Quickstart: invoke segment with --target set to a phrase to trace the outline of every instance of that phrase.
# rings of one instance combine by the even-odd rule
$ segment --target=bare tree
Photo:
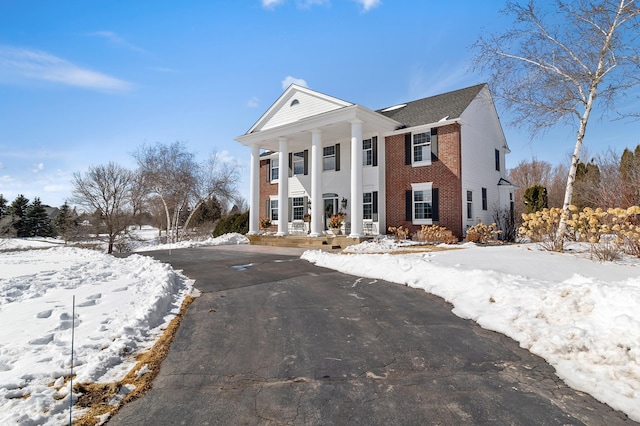
[[[185,222],[183,229],[183,235],[186,230],[193,216],[205,202],[215,196],[219,200],[231,200],[237,198],[237,183],[239,179],[239,169],[235,164],[222,161],[220,157],[217,153],[213,152],[206,161],[201,164],[196,172],[196,180],[191,192],[191,196],[193,203],[190,213]]]
[[[508,0],[503,12],[514,17],[514,28],[503,34],[480,38],[474,46],[477,52],[475,63],[477,68],[489,72],[493,91],[514,113],[513,124],[527,124],[533,135],[559,123],[577,124],[576,141],[567,178],[563,205],[564,213],[561,219],[554,247],[561,252],[577,168],[588,122],[597,97],[604,108],[613,107],[614,101],[632,87],[640,84],[640,43],[640,8],[635,0],[555,0],[556,9],[547,13],[543,12],[535,0],[530,0],[524,5]]]
[[[108,237],[108,253],[112,253],[114,243],[119,235],[125,231],[130,221],[131,215],[129,210],[130,190],[132,179],[132,173],[128,170],[111,162],[105,165],[90,167],[85,175],[74,173],[72,194],[74,203],[88,208],[99,213]]]
[[[194,155],[186,150],[184,143],[180,142],[175,142],[169,145],[159,143],[149,146],[145,145],[133,154],[139,165],[139,171],[150,191],[158,196],[163,206],[166,217],[167,233],[167,242],[175,242],[177,235],[178,224],[181,213],[187,205],[190,194],[197,181],[196,175],[197,165],[194,159]]]

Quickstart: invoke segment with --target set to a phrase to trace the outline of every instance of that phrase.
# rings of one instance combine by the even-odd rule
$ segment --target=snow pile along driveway
[[[89,250],[62,248],[0,253],[0,369],[0,424],[56,425],[68,422],[69,386],[63,379],[70,374],[72,323],[75,322],[74,382],[107,382],[119,380],[135,365],[133,352],[150,347],[164,328],[179,311],[183,299],[190,292],[192,282],[166,265],[147,257],[136,255],[121,259]],[[75,294],[75,321],[72,315],[72,299]]]
[[[558,375],[571,387],[586,392],[614,408],[625,412],[632,419],[640,422],[640,267],[635,264],[598,263],[575,255],[540,251],[533,245],[482,247],[466,244],[463,249],[414,254],[361,254],[376,247],[369,242],[370,246],[352,247],[350,251],[358,254],[331,254],[319,251],[306,251],[302,258],[321,266],[360,276],[382,279],[419,288],[443,298],[454,305],[453,312],[460,317],[474,320],[484,328],[500,332],[518,341],[521,346],[542,357],[555,367]]]

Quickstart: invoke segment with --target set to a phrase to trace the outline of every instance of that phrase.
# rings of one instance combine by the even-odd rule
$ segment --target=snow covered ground
[[[379,240],[350,247],[347,254],[333,254],[317,250],[305,252],[302,257],[315,264],[358,276],[381,279],[423,289],[452,303],[455,315],[476,321],[484,328],[500,332],[518,341],[521,346],[544,358],[556,368],[558,376],[573,388],[586,392],[616,409],[623,411],[636,421],[640,421],[640,260],[632,259],[617,263],[592,261],[581,253],[563,254],[541,251],[534,244],[484,247],[467,244],[449,250],[397,255],[399,247],[389,240]]]
[[[343,255],[309,250],[302,257],[313,263],[356,275],[386,280],[424,289],[451,302],[457,315],[474,320],[484,327],[511,336],[524,347],[548,360],[567,383],[626,413],[634,420],[640,421],[640,259],[630,259],[615,263],[597,263],[578,253],[559,254],[539,250],[532,244],[486,247],[467,244],[443,251],[397,254],[403,248],[387,239],[351,246]],[[77,381],[112,381],[121,378],[133,365],[132,351],[149,347],[177,311],[192,283],[178,272],[154,260],[136,254],[124,260],[89,250],[61,247],[58,240],[0,240],[0,419],[0,424],[50,425],[68,422],[69,393],[62,377],[70,373],[72,295],[76,296],[75,359]],[[245,236],[232,234],[204,241],[158,246],[153,241],[157,230],[145,229],[138,237],[138,250],[173,249],[198,245],[247,244]]]
[[[191,291],[192,282],[169,266],[145,256],[133,255],[127,258],[118,258],[92,250],[64,247],[58,239],[0,239],[0,362],[0,424],[43,425],[59,425],[69,421],[69,383],[63,378],[70,374],[72,329],[74,324],[74,382],[109,382],[121,379],[135,364],[134,354],[151,346],[178,312],[184,298]],[[173,248],[197,245],[239,244],[248,241],[245,236],[230,233],[217,239],[173,245]],[[75,321],[72,314],[75,295]],[[154,250],[163,246],[147,246]]]

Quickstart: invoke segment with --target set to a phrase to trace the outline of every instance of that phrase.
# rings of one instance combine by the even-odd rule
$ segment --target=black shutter
[[[303,214],[306,215],[308,214],[308,196],[304,196],[303,201]]]
[[[378,164],[378,153],[377,140],[377,136],[373,136],[372,139],[372,150],[373,162],[373,166],[377,166]]]
[[[405,134],[405,165],[411,165],[412,155],[411,148],[412,150],[412,140],[411,133],[407,133],[409,134]]]
[[[308,149],[307,149],[305,150],[304,151],[304,175],[308,175]]]
[[[270,203],[270,199],[267,199],[266,202],[266,213],[264,217],[269,218],[271,221],[272,219],[271,214]]]
[[[335,145],[335,171],[339,171],[340,169],[340,145],[339,143]]]
[[[438,188],[432,188],[432,221],[437,222],[435,221],[439,221],[439,195]]]
[[[291,153],[289,153],[288,166],[288,176],[291,177],[293,176],[293,154]]]
[[[438,129],[436,128],[432,128],[431,131],[431,161],[437,161],[438,159]]]
[[[375,222],[379,221],[378,220],[378,192],[373,190],[372,195],[372,220]]]
[[[271,164],[270,159],[267,159],[266,162],[266,181],[269,182],[271,181]]]
[[[412,197],[413,195],[412,190],[406,190],[405,195],[406,199],[405,200],[406,213],[405,220],[408,221],[412,221],[413,219],[413,211],[412,206],[413,208]]]
[[[292,198],[288,198],[288,222],[292,222],[293,218],[293,203]]]

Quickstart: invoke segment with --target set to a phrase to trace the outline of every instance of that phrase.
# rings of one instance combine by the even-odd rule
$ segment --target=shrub
[[[266,230],[271,227],[272,224],[270,219],[267,217],[266,217],[260,220],[260,228],[264,230]]]
[[[485,244],[489,242],[494,241],[496,236],[503,232],[497,229],[497,225],[498,224],[494,223],[488,226],[481,222],[467,229],[466,238],[467,242],[481,243]]]
[[[416,233],[415,238],[418,241],[428,243],[437,243],[454,244],[458,242],[458,238],[453,235],[451,231],[444,227],[436,225],[422,225],[421,229]]]
[[[388,230],[393,235],[396,242],[400,242],[399,241],[408,239],[410,236],[410,232],[408,228],[403,228],[401,224],[400,226],[396,227],[389,227]]]
[[[517,233],[522,237],[528,238],[533,242],[539,243],[544,249],[552,251],[562,251],[565,237],[557,238],[557,232],[563,211],[561,208],[552,208],[550,209],[545,209],[532,213],[526,213],[522,214],[523,222]]]
[[[241,214],[235,214],[229,215],[219,221],[215,228],[213,232],[213,236],[216,237],[228,233],[236,233],[245,234],[248,232],[249,216],[249,211]]]

